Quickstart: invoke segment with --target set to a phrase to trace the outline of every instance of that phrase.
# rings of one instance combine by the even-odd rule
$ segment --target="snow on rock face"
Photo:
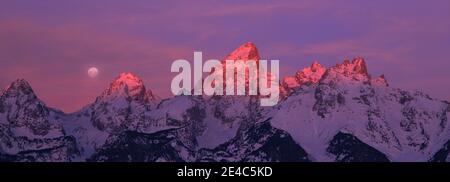
[[[92,104],[92,122],[100,131],[114,132],[118,132],[127,128],[130,123],[137,121],[143,121],[144,117],[143,116],[146,111],[152,105],[149,101],[155,98],[149,98],[149,95],[141,79],[130,73],[122,73],[117,79],[110,84],[110,87],[105,90],[96,100],[94,104]]]
[[[262,121],[264,122],[253,123],[247,128],[241,129],[239,134],[226,142],[212,149],[200,149],[197,161],[231,162],[272,162],[276,161],[281,162],[309,162],[308,154],[304,151],[302,147],[297,144],[287,132],[274,128],[271,125],[269,121]]]
[[[230,95],[235,95],[237,92],[237,84],[240,80],[235,79],[238,73],[245,72],[245,80],[244,82],[245,86],[245,90],[246,90],[244,95],[248,95],[249,85],[249,77],[250,73],[254,74],[254,75],[258,76],[260,55],[255,45],[251,42],[247,42],[239,47],[233,51],[228,55],[221,61],[221,66],[215,68],[215,70],[210,73],[218,77],[223,77],[223,83],[224,87],[223,92],[225,96],[226,93],[226,84],[231,83],[235,83],[234,89],[234,93]],[[226,64],[227,61],[233,61],[234,63],[238,63],[238,61],[242,61],[246,64],[235,64],[234,71],[234,77],[226,77],[226,71],[227,73]],[[255,61],[256,70],[250,70],[247,66],[249,62],[247,61]]]
[[[4,113],[7,121],[10,127],[15,128],[23,128],[19,130],[24,132],[16,132],[16,134],[21,135],[25,135],[31,138],[36,137],[44,137],[48,134],[62,135],[62,129],[50,116],[52,111],[46,107],[44,103],[37,98],[28,82],[22,79],[19,79],[12,83],[3,94],[0,99],[1,105],[0,113]]]
[[[346,134],[340,132],[334,136],[329,145],[326,151],[336,156],[335,161],[340,162],[389,162],[388,158],[382,153],[362,142],[357,138],[350,134]]]
[[[363,58],[357,58],[352,61],[353,69],[354,72],[360,74],[367,75],[368,77],[368,71],[366,65],[366,64]]]
[[[205,109],[206,113],[204,121],[204,129],[197,136],[198,148],[206,148],[211,149],[230,140],[238,134],[238,130],[244,128],[251,123],[256,121],[259,116],[259,109],[255,106],[259,105],[257,98],[259,96],[250,96],[248,91],[249,89],[249,80],[250,70],[246,67],[240,67],[237,64],[233,75],[236,77],[238,72],[245,71],[245,94],[241,96],[214,96],[205,99],[206,106]],[[241,60],[245,62],[248,61],[255,61],[258,67],[260,56],[258,50],[254,44],[250,42],[247,42],[233,51],[222,60],[222,67],[213,74],[222,74],[227,71],[225,61],[230,60],[236,61]],[[258,76],[259,67],[251,72],[257,76]],[[234,80],[232,76],[230,83],[238,84],[238,80]],[[225,84],[230,80],[225,80],[227,78],[223,74]],[[234,92],[237,93],[236,85]],[[270,73],[268,73],[268,77],[270,78]],[[225,88],[223,93],[226,93]]]
[[[317,62],[313,62],[311,66],[302,70],[302,71],[297,72],[295,77],[296,77],[297,82],[300,84],[313,83],[317,83],[321,78],[324,73],[325,73],[326,69],[326,68],[321,65],[321,64]]]
[[[78,153],[74,138],[64,135],[64,131],[61,122],[64,114],[46,107],[44,103],[39,100],[34,93],[30,85],[24,79],[19,79],[11,84],[3,93],[0,98],[0,161],[69,161]]]
[[[446,123],[447,119],[446,109],[448,105],[443,102],[432,99],[426,95],[419,92],[412,93],[388,87],[386,83],[381,87],[372,83],[363,59],[356,59],[352,62],[346,61],[327,70],[318,83],[303,87],[283,101],[273,112],[273,126],[286,131],[318,161],[332,161],[336,158],[327,151],[329,143],[338,132],[342,132],[350,134],[384,154],[392,161],[426,161],[445,141],[449,136],[449,128]]]
[[[254,107],[259,105],[256,97],[244,96],[234,97],[215,97],[205,100],[207,104],[205,110],[204,128],[197,137],[199,148],[206,148],[210,149],[226,142],[236,136],[239,130],[243,129],[252,123],[258,120],[259,116],[259,107]]]
[[[148,95],[147,95],[145,86],[143,85],[143,81],[138,77],[135,75],[131,73],[121,73],[110,85],[101,95],[98,99],[107,99],[113,97],[113,98],[122,96],[123,97],[128,97],[134,100],[146,100]]]
[[[126,131],[115,137],[108,140],[104,147],[87,160],[96,162],[100,161],[105,162],[121,162],[125,161],[132,162],[172,162],[195,161],[195,151],[190,146],[192,141],[185,138],[184,129],[170,129],[149,134],[132,131]]]
[[[430,159],[429,161],[434,162],[450,162],[450,140],[443,145],[441,147]]]
[[[79,155],[73,160],[77,161],[83,161],[94,153],[100,148],[101,148],[110,134],[108,132],[97,129],[93,124],[91,120],[91,116],[92,112],[89,105],[81,110],[75,113],[69,115],[64,118],[63,124],[66,135],[75,137],[77,145],[79,151]]]
[[[337,64],[336,66],[329,68],[325,74],[324,74],[322,79],[326,79],[330,81],[354,81],[367,82],[370,80],[370,76],[367,71],[366,63],[365,63],[364,59],[360,58],[356,58],[351,62],[347,60],[346,60],[341,64]]]
[[[205,108],[202,97],[190,96],[177,96],[172,98],[161,101],[156,108],[152,110],[145,113],[145,122],[136,123],[136,127],[132,127],[138,131],[144,133],[151,133],[163,130],[183,127],[191,125],[194,133],[198,131],[202,127],[204,115],[205,115],[204,110]]]
[[[16,161],[31,162],[35,161],[42,162],[59,162],[70,161],[78,155],[78,150],[76,145],[75,138],[70,136],[62,136],[51,138],[33,138],[33,139],[23,136],[17,136],[12,132],[8,126],[2,125],[0,123],[0,161],[7,161],[12,162]]]
[[[241,67],[237,66],[234,73],[236,77],[238,72],[245,70],[245,85],[246,93],[242,96],[230,96],[228,95],[222,96],[204,97],[204,109],[205,115],[203,120],[201,129],[196,136],[198,144],[198,148],[206,148],[211,149],[224,143],[236,136],[239,130],[249,123],[254,122],[257,120],[259,109],[255,106],[259,105],[257,98],[259,96],[249,96],[248,92],[249,88],[249,69],[245,67]],[[253,43],[247,42],[233,51],[222,60],[223,67],[220,67],[219,70],[215,70],[212,74],[217,74],[222,75],[226,69],[225,61],[230,60],[236,61],[240,60],[244,61],[255,61],[257,67],[260,57],[257,48]],[[236,84],[237,80],[232,79],[231,82]],[[258,73],[258,69],[254,70],[256,76]],[[235,94],[237,89],[235,86]]]
[[[310,67],[305,68],[302,70],[297,72],[295,76],[293,76],[285,77],[282,81],[280,89],[281,94],[282,98],[286,97],[297,88],[301,87],[302,85],[309,84],[313,84],[318,82],[322,77],[326,70],[326,68],[324,67],[319,63],[315,61]]]
[[[279,104],[273,107],[260,107],[258,96],[178,96],[160,101],[150,90],[146,90],[141,79],[130,73],[123,73],[98,97],[95,102],[72,114],[65,114],[46,107],[35,95],[27,82],[19,79],[0,94],[0,161],[178,161],[369,161],[449,161],[450,129],[448,122],[450,103],[436,100],[420,92],[410,92],[390,87],[383,76],[371,79],[364,59],[358,58],[351,61],[347,61],[327,69],[316,62],[292,76],[284,79],[280,88],[285,94]],[[252,43],[246,43],[228,55],[225,59],[260,60],[257,49]]]
[[[349,80],[363,80],[368,81],[370,79],[364,59],[360,58],[355,58],[352,62],[345,60],[342,64],[338,64],[333,67],[328,69],[323,66],[319,63],[317,61],[313,62],[311,66],[297,72],[295,76],[285,77],[282,82],[280,90],[282,98],[286,97],[296,89],[304,85],[317,84],[323,77],[327,77],[330,80],[338,80],[342,81]],[[380,79],[375,81],[381,81]]]
[[[79,146],[81,156],[75,160],[82,161],[89,157],[102,147],[108,138],[112,136],[128,130],[135,130],[152,126],[150,120],[146,114],[156,107],[158,101],[151,91],[146,89],[141,79],[132,73],[123,73],[118,76],[102,94],[96,98],[95,102],[89,105],[65,118],[64,127],[67,133],[75,137]]]

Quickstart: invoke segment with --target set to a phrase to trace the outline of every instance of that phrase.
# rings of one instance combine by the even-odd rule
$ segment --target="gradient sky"
[[[24,78],[29,81],[37,94],[49,106],[72,112],[93,101],[120,72],[133,72],[142,78],[149,89],[163,97],[170,97],[170,82],[173,76],[170,72],[170,66],[173,60],[181,58],[192,60],[194,51],[203,51],[203,57],[220,59],[244,42],[250,41],[256,44],[263,59],[280,59],[281,75],[292,75],[297,70],[310,65],[314,59],[327,66],[332,66],[346,58],[361,56],[366,59],[370,72],[374,77],[384,73],[391,86],[411,90],[418,89],[437,98],[450,100],[450,0],[377,0],[261,1],[190,1],[168,0],[155,1],[143,0],[111,0],[107,1],[95,0],[2,0],[0,7],[0,86],[5,87],[17,78]],[[87,76],[87,69],[92,66],[98,67],[101,73],[93,80]]]

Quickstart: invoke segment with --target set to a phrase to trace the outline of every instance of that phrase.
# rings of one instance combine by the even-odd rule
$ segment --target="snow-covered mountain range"
[[[390,87],[384,76],[372,77],[369,73],[365,62],[361,57],[351,61],[347,60],[328,69],[315,61],[310,67],[299,70],[294,76],[284,77],[280,86],[282,98],[276,107],[260,107],[258,96],[215,96],[211,97],[191,96],[177,96],[162,100],[155,96],[144,85],[142,79],[131,73],[121,73],[97,99],[77,112],[68,114],[48,107],[37,97],[27,81],[20,79],[12,83],[0,93],[0,161],[166,161],[284,161],[288,162],[329,161],[349,162],[368,161],[448,161],[450,149],[450,129],[447,115],[450,111],[450,102],[438,100],[418,91],[407,91]],[[253,43],[245,43],[225,58],[248,60],[259,59],[259,52]]]

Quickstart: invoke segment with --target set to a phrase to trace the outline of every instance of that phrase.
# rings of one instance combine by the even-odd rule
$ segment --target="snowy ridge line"
[[[75,113],[67,114],[48,107],[38,98],[29,84],[23,78],[14,82],[1,92],[0,101],[0,161],[117,161],[162,162],[166,161],[269,162],[281,161],[286,162],[331,161],[347,162],[426,161],[448,161],[450,136],[448,117],[450,110],[450,102],[437,100],[419,91],[407,91],[391,87],[384,76],[372,77],[369,73],[365,60],[361,57],[327,68],[314,61],[311,66],[298,71],[294,76],[284,78],[280,86],[282,98],[275,107],[260,107],[258,96],[178,96],[161,100],[143,85],[142,79],[131,73],[120,74],[93,102]],[[248,42],[234,51],[227,57],[252,58],[259,58],[259,54],[254,44]]]

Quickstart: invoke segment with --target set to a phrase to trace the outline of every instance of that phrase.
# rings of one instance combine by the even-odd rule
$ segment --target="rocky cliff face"
[[[448,103],[431,98],[427,95],[419,92],[410,92],[389,87],[383,76],[373,79],[369,75],[364,59],[358,58],[351,62],[347,61],[327,69],[318,82],[314,84],[300,86],[272,111],[273,125],[290,133],[296,141],[305,148],[306,152],[310,154],[316,159],[322,161],[333,161],[336,157],[326,149],[337,134],[342,133],[348,134],[387,156],[390,161],[426,161],[442,146],[449,135],[447,120],[447,112]]]
[[[2,94],[0,98],[0,160],[5,161],[70,161],[72,157],[78,154],[76,143],[74,137],[65,135],[62,125],[62,113],[47,107],[44,103],[37,98],[29,84],[24,79],[19,79],[8,86],[8,87]]]
[[[178,96],[162,100],[157,99],[143,84],[142,79],[131,73],[124,73],[118,76],[93,103],[86,106],[76,113],[66,114],[47,107],[36,96],[28,83],[24,80],[18,80],[1,92],[0,103],[0,161],[143,161],[147,162],[164,161],[286,161],[290,162],[327,161],[352,162],[369,161],[373,162],[400,161],[448,161],[450,134],[447,115],[450,110],[449,102],[436,100],[420,92],[412,92],[390,87],[384,76],[372,77],[363,58],[357,58],[328,68],[317,62],[306,68],[300,70],[293,76],[284,78],[280,86],[282,97],[278,105],[271,107],[260,107],[258,96]],[[246,43],[234,51],[224,59],[259,60],[260,56],[254,44]]]

